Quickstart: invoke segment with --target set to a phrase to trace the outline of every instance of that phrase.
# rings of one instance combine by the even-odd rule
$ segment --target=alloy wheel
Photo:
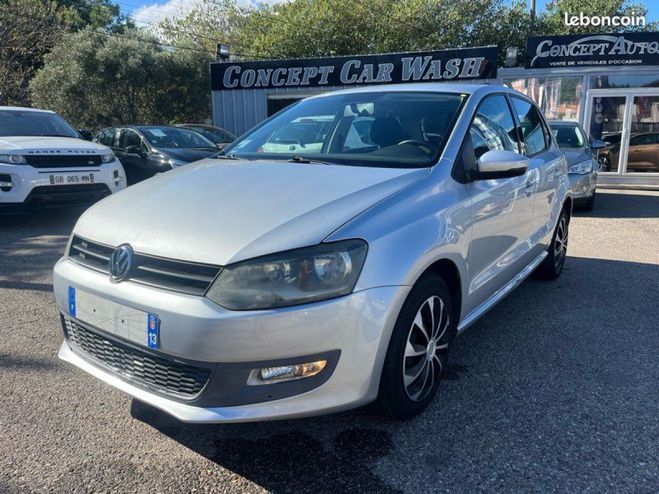
[[[450,335],[448,330],[450,323],[448,306],[437,296],[432,296],[425,301],[419,309],[409,330],[403,361],[403,381],[406,394],[413,401],[421,401],[429,395],[435,384],[440,378],[447,361]]]
[[[560,271],[565,260],[568,242],[568,230],[566,217],[562,216],[559,221],[557,228],[554,246],[554,263],[557,271]]]

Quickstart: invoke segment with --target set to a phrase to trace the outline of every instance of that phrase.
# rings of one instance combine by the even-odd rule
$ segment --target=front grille
[[[83,185],[60,185],[40,186],[33,189],[25,200],[25,204],[33,207],[50,206],[70,206],[86,204],[99,200],[111,194],[111,192],[107,185],[103,184],[85,184]]]
[[[27,155],[26,158],[28,164],[37,168],[55,168],[78,167],[96,167],[102,165],[102,159],[101,155],[84,154],[80,155],[63,155],[56,154],[52,155]]]
[[[135,253],[132,266],[126,279],[138,283],[183,293],[202,296],[206,291],[219,272],[221,268],[216,266],[162,258],[143,254]],[[74,236],[69,253],[69,258],[92,269],[109,274],[109,263],[114,247],[90,241],[78,236]]]
[[[177,395],[186,398],[191,398],[199,394],[209,380],[211,369],[182,363],[147,352],[105,336],[81,323],[68,317],[62,316],[65,335],[68,341],[74,347],[103,366],[127,379],[165,393]]]

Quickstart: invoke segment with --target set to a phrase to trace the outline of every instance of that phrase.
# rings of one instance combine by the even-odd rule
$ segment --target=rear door
[[[532,232],[531,219],[533,197],[528,193],[527,184],[531,179],[528,174],[520,176],[500,179],[477,180],[468,184],[473,204],[473,234],[468,257],[470,278],[470,297],[465,297],[468,302],[467,312],[477,307],[501,288],[529,263],[528,240]],[[476,160],[490,150],[505,150],[520,153],[520,146],[516,125],[507,99],[504,94],[494,94],[486,97],[480,104],[473,119],[469,133]]]
[[[517,121],[521,131],[523,153],[529,158],[529,166],[525,188],[525,194],[533,197],[532,206],[531,224],[530,245],[535,258],[547,246],[541,242],[548,232],[553,232],[555,219],[552,213],[556,205],[561,176],[564,172],[563,154],[552,142],[551,134],[545,121],[537,107],[529,101],[515,96],[510,97]]]

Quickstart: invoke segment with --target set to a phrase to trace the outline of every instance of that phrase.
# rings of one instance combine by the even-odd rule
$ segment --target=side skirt
[[[548,254],[547,250],[543,252],[506,284],[480,305],[470,312],[460,323],[458,327],[458,333],[463,331],[482,316],[526,279],[545,258]]]

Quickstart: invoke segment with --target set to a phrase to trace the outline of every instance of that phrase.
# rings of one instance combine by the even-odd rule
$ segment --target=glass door
[[[620,165],[621,147],[623,143],[625,113],[626,109],[626,96],[593,96],[590,102],[590,116],[589,135],[591,139],[598,139],[607,143],[606,148],[597,151],[597,157],[601,171],[619,173],[622,169]]]
[[[634,96],[630,116],[630,138],[627,152],[626,173],[659,173],[659,95],[650,95],[648,96]]]
[[[603,149],[597,150],[596,155],[602,172],[621,174],[659,173],[659,90],[646,88],[627,89],[591,90],[587,99],[585,126],[591,139],[600,139],[608,145]]]

